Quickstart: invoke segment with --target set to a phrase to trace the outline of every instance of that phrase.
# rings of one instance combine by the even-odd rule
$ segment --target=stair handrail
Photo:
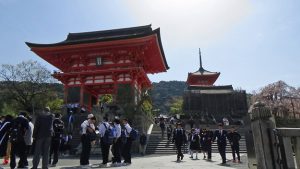
[[[145,154],[147,148],[151,133],[152,133],[153,127],[154,126],[153,123],[151,124],[150,125],[147,131],[146,138],[147,138],[146,141],[147,139],[145,146],[143,150],[144,151],[143,154]]]

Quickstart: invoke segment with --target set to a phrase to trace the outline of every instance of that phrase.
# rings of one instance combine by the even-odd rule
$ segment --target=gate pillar
[[[275,121],[273,117],[269,108],[265,107],[265,105],[259,102],[256,102],[252,107],[249,112],[250,117],[251,121],[251,127],[254,141],[256,158],[257,162],[257,168],[260,169],[276,169],[280,168],[276,160],[278,156],[278,154],[276,148],[276,139],[273,130],[276,126],[275,125]]]

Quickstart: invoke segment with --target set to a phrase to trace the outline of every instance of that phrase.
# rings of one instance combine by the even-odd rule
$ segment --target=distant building
[[[248,109],[246,95],[246,90],[233,90],[232,85],[218,86],[213,85],[219,76],[221,72],[211,72],[204,69],[202,65],[202,61],[200,49],[199,48],[200,60],[200,66],[199,70],[193,73],[188,73],[187,83],[188,87],[184,92],[183,100],[183,110],[186,115],[190,115],[195,118],[200,119],[200,123],[207,124],[215,124],[223,121],[224,118],[228,120],[229,124],[236,124],[241,123],[242,118],[246,115]]]

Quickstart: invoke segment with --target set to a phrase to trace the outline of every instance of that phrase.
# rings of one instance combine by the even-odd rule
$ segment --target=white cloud
[[[153,28],[160,27],[163,35],[161,36],[170,44],[182,46],[187,43],[191,45],[195,43],[198,45],[204,45],[214,41],[219,38],[237,23],[243,19],[248,13],[251,7],[250,0],[176,0],[130,0],[126,3],[140,25],[152,23]]]

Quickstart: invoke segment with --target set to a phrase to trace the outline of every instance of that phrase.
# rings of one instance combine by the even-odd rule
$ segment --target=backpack
[[[54,137],[56,138],[60,138],[63,133],[64,127],[64,123],[60,120],[55,120],[53,123]]]
[[[22,131],[22,127],[20,123],[18,124],[14,124],[14,125],[11,130],[10,133],[10,139],[11,143],[16,143],[21,141],[24,140],[24,131]]]
[[[125,144],[126,144],[127,140],[126,133],[125,135],[125,130],[122,130],[121,133],[121,137],[120,138],[122,143]]]
[[[130,133],[129,132],[129,137],[130,137],[132,141],[134,141],[138,138],[139,134],[138,131],[133,128],[132,129]]]
[[[103,137],[103,141],[106,145],[107,144],[111,145],[113,142],[114,137],[114,133],[112,129],[111,128],[106,126],[104,122],[103,125],[104,125],[106,129]]]

